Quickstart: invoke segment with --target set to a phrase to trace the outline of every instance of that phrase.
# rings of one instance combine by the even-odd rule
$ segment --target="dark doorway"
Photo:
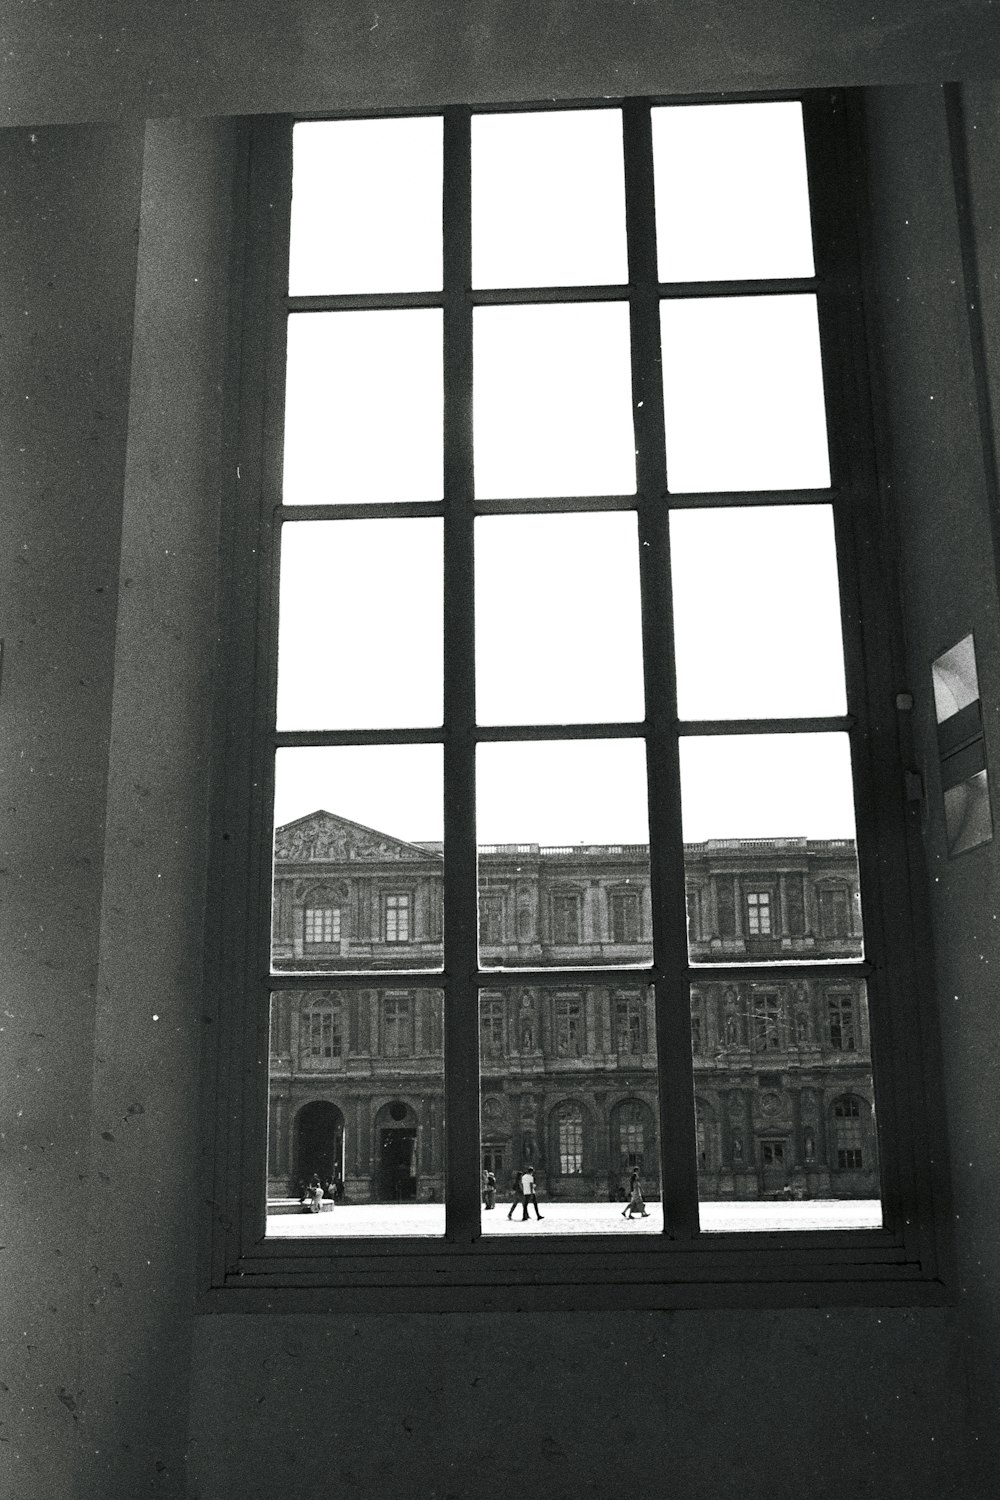
[[[766,1141],[760,1143],[762,1173],[762,1188],[765,1193],[780,1191],[786,1186],[787,1178],[784,1142],[778,1140]]]
[[[415,1152],[416,1148],[416,1130],[383,1128],[381,1132],[378,1191],[380,1200],[390,1202],[413,1201],[416,1196]]]
[[[297,1181],[304,1184],[316,1173],[324,1187],[343,1177],[343,1157],[344,1123],[343,1115],[337,1106],[323,1101],[314,1101],[300,1109],[296,1122],[296,1141]]]

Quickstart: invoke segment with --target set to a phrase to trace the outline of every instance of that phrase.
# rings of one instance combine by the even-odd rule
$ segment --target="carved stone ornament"
[[[359,825],[324,812],[318,812],[276,830],[275,837],[275,859],[292,861],[317,860],[336,862],[381,860],[392,861],[427,859],[428,855],[421,850]]]
[[[781,1096],[775,1092],[768,1091],[761,1094],[758,1099],[757,1103],[760,1114],[768,1118],[772,1118],[782,1112],[783,1105]]]

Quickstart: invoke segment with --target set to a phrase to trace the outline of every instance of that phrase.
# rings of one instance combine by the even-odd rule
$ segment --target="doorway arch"
[[[295,1140],[296,1184],[300,1187],[316,1174],[325,1188],[331,1182],[343,1182],[344,1170],[344,1116],[340,1109],[330,1101],[316,1100],[302,1106],[297,1115],[295,1125]]]
[[[375,1116],[374,1144],[375,1148],[375,1190],[378,1201],[387,1202],[415,1201],[417,1197],[418,1171],[418,1121],[413,1107],[397,1099],[380,1107]]]

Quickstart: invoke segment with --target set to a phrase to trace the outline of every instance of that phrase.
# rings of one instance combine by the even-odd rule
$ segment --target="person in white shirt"
[[[535,1208],[536,1216],[540,1221],[543,1217],[539,1210],[536,1194],[534,1173],[532,1166],[526,1166],[520,1174],[517,1185],[517,1192],[507,1217],[511,1218],[518,1203],[522,1202],[523,1210],[522,1222],[527,1221],[529,1217],[528,1210],[529,1201]]]

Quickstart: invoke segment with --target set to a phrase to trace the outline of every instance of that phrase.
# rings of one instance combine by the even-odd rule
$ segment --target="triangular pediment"
[[[378,860],[394,862],[425,860],[436,857],[425,849],[323,810],[318,810],[277,829],[275,833],[275,859],[293,862],[310,861],[329,862],[374,861]]]

